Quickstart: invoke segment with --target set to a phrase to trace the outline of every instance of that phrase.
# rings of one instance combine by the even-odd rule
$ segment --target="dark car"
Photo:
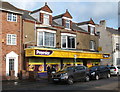
[[[87,67],[83,66],[69,66],[71,67],[67,67],[63,69],[58,72],[56,72],[56,73],[52,75],[52,78],[53,82],[67,82],[69,84],[73,84],[73,82],[78,80],[83,79],[86,81],[89,81],[89,72]]]
[[[110,78],[110,68],[106,66],[102,65],[98,66],[94,66],[90,68],[89,69],[90,75],[90,79],[94,79],[99,80],[101,78]]]

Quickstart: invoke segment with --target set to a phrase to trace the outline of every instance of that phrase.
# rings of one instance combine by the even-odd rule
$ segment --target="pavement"
[[[118,78],[116,77],[112,77],[109,79],[105,79],[95,80],[88,82],[76,82],[72,85],[60,84],[55,84],[51,82],[53,81],[49,81],[49,83],[47,79],[41,79],[34,81],[36,80],[22,80],[10,81],[6,81],[2,82],[2,86],[3,90],[15,90],[19,91],[24,90],[39,90],[41,92],[41,90],[66,90],[65,92],[68,90],[86,90],[90,91],[92,90],[92,92],[93,92],[93,90],[101,90],[103,92],[104,90],[108,91],[106,90],[119,90],[120,85],[119,87],[118,84]]]

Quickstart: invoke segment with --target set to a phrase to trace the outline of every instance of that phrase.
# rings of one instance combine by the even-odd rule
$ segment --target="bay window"
[[[70,49],[75,48],[75,47],[76,41],[75,43],[76,39],[75,36],[69,36],[65,35],[67,36],[63,35],[62,36],[61,40],[62,38],[62,48],[72,48]]]
[[[55,47],[55,33],[45,32],[38,32],[38,46],[42,46]]]

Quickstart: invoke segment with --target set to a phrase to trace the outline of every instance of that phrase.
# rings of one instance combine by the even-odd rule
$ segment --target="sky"
[[[46,1],[49,7],[50,7],[53,12],[53,16],[59,15],[60,14],[65,13],[66,9],[68,9],[68,10],[72,16],[73,17],[72,21],[77,23],[90,20],[91,17],[95,23],[98,24],[99,24],[100,20],[106,20],[106,25],[109,27],[117,29],[118,27],[118,1],[120,0],[99,0],[101,1],[97,0],[2,0],[5,1],[10,2],[12,4],[18,8],[19,8],[32,11],[40,8],[45,5],[45,3]]]

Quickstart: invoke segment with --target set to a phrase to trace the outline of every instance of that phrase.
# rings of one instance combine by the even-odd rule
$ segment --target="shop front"
[[[110,55],[108,54],[104,54],[96,52],[87,52],[75,50],[69,50],[57,49],[43,48],[36,47],[32,48],[26,48],[25,51],[25,55],[27,59],[28,64],[27,66],[27,70],[30,71],[37,71],[39,76],[41,77],[46,76],[47,67],[48,65],[53,66],[55,67],[57,71],[58,71],[64,67],[66,66],[77,65],[84,65],[88,67],[95,66],[93,65],[98,65],[100,63],[100,59],[109,59],[110,57]]]

